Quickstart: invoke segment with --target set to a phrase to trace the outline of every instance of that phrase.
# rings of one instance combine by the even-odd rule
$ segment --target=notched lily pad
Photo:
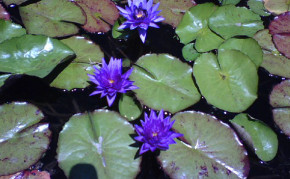
[[[273,159],[276,155],[278,148],[278,141],[276,133],[269,127],[265,124],[259,120],[255,119],[248,115],[244,113],[237,115],[234,119],[230,120],[230,121],[236,129],[240,136],[250,147],[262,161],[269,161]]]
[[[46,76],[60,63],[69,59],[74,53],[72,50],[58,40],[43,36],[23,35],[24,36],[14,38],[7,40],[0,44],[0,71],[3,72],[13,73],[20,74],[25,74],[35,76],[42,78]]]
[[[188,61],[193,61],[198,57],[200,56],[200,53],[196,51],[196,49],[194,47],[194,43],[190,43],[186,45],[182,48],[182,54],[184,59]]]
[[[39,160],[44,152],[48,149],[51,133],[48,128],[48,124],[36,124],[43,118],[43,114],[34,106],[30,104],[25,103],[13,102],[15,103],[5,104],[0,107],[0,119],[1,123],[0,130],[0,149],[1,153],[0,160],[0,175],[6,175],[15,173],[23,170],[28,168]]]
[[[205,53],[196,59],[193,69],[193,73],[202,95],[206,98],[207,102],[221,109],[226,110],[232,112],[241,112],[245,110],[254,102],[257,97],[258,77],[257,73],[257,69],[255,65],[248,56],[237,50],[223,50],[218,52],[218,58],[212,53]]]
[[[141,89],[134,90],[138,99],[142,103],[154,109],[159,110],[163,109],[170,112],[174,113],[181,110],[186,108],[194,104],[199,101],[200,95],[197,90],[194,84],[192,77],[192,68],[178,59],[170,55],[166,54],[148,54],[139,58],[129,79],[136,82],[133,84],[137,86]]]
[[[264,5],[266,9],[272,13],[273,13],[277,15],[281,14],[285,12],[290,11],[290,5],[289,0],[262,0],[264,1]]]
[[[136,142],[130,136],[130,134],[134,134],[134,129],[129,122],[128,122],[116,112],[105,110],[98,110],[91,113],[73,115],[65,125],[62,130],[58,141],[57,158],[60,167],[64,172],[66,176],[70,178],[70,173],[74,167],[74,169],[83,165],[89,166],[93,170],[95,170],[95,178],[122,178],[126,179],[131,178],[135,178],[139,171],[139,167],[141,160],[140,158],[134,159],[135,154],[138,150],[138,148],[130,146]]]
[[[0,19],[9,20],[10,19],[10,15],[9,14],[1,4],[0,5]]]
[[[3,0],[3,2],[7,5],[14,4],[19,5],[29,0]]]
[[[270,74],[277,75],[288,78],[290,78],[290,60],[282,55],[275,55],[269,52],[264,52],[263,58],[263,62],[261,65],[261,67],[265,68]]]
[[[48,36],[53,37],[61,37],[76,34],[79,30],[77,26],[72,23],[84,24],[86,21],[86,17],[85,17],[81,8],[72,2],[65,0],[43,0],[36,3],[31,4],[23,7],[20,7],[19,10],[22,20],[29,34],[39,34]]]
[[[15,24],[9,21],[7,21],[0,19],[0,43],[6,40],[10,39],[14,37],[18,37],[23,35],[26,34],[26,31],[21,25]]]
[[[234,36],[240,36],[242,35],[251,37],[258,31],[264,28],[263,23],[259,15],[256,14],[250,10],[244,7],[236,7],[233,5],[226,5],[220,7],[213,13],[209,19],[209,26],[211,30],[212,30],[226,39],[230,38]]]
[[[258,14],[262,16],[267,16],[271,15],[271,13],[265,9],[267,8],[264,7],[264,3],[263,0],[248,0],[248,2],[247,3],[251,10],[257,14]]]
[[[239,3],[241,0],[219,0],[220,3],[222,3],[222,5],[226,5],[231,4],[235,5]]]
[[[266,50],[274,54],[279,54],[279,53],[275,47],[272,41],[272,37],[271,34],[270,34],[268,29],[264,29],[260,31],[255,34],[253,38],[257,41],[263,50]]]
[[[122,94],[122,95],[119,101],[119,111],[121,115],[130,121],[137,119],[141,115],[143,111],[143,107],[137,99],[136,100],[133,94]]]
[[[283,81],[274,87],[271,93],[270,98],[270,103],[274,108],[272,112],[273,112],[273,117],[275,122],[284,133],[289,137],[290,137],[290,80],[287,80]]]
[[[87,17],[87,21],[83,27],[86,31],[93,33],[98,32],[105,32],[110,31],[111,27],[119,17],[119,12],[114,3],[110,0],[76,0],[76,2],[84,11]]]
[[[227,125],[219,121],[214,117],[203,113],[191,111],[176,113],[172,118],[175,120],[174,129],[178,132],[184,134],[184,138],[185,142],[177,141],[177,144],[171,145],[169,150],[160,152],[158,159],[166,173],[172,178],[247,178],[249,171],[249,161],[245,150],[232,129]]]
[[[165,18],[165,20],[161,22],[163,22],[172,25],[173,27],[177,27],[177,26],[180,22],[185,12],[193,6],[197,5],[196,4],[194,0],[154,0],[154,2],[155,4],[159,2],[160,4],[158,10],[160,10],[162,11],[158,14],[161,16]]]

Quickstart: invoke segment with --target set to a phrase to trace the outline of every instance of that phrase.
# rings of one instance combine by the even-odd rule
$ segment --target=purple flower
[[[136,29],[137,28],[139,32],[140,37],[143,43],[145,42],[146,36],[146,32],[149,26],[156,28],[160,27],[154,23],[156,23],[165,20],[163,19],[166,19],[161,16],[157,16],[157,14],[161,11],[157,11],[158,7],[159,7],[159,3],[158,3],[153,7],[152,8],[153,2],[153,0],[149,0],[147,3],[147,0],[128,0],[128,2],[129,8],[127,5],[124,10],[123,8],[116,6],[120,10],[120,14],[127,19],[118,29],[130,28],[130,30]]]
[[[143,144],[140,150],[140,154],[144,154],[143,153],[148,151],[149,150],[154,151],[158,148],[162,150],[166,150],[169,149],[169,145],[171,144],[175,144],[174,138],[180,137],[184,135],[183,134],[177,133],[170,130],[176,120],[170,121],[170,116],[169,116],[164,119],[163,114],[163,108],[159,113],[158,118],[154,110],[151,110],[151,111],[149,119],[146,113],[145,114],[145,121],[141,121],[142,127],[135,125],[135,129],[139,136],[135,137],[134,139],[138,141],[143,143]]]
[[[133,85],[134,82],[129,80],[128,79],[133,69],[134,68],[132,68],[122,75],[122,60],[120,59],[114,59],[112,56],[108,65],[107,65],[104,58],[103,57],[102,64],[102,68],[98,69],[95,65],[94,68],[95,70],[94,75],[88,74],[90,81],[91,81],[97,85],[96,90],[92,93],[89,96],[99,94],[101,93],[101,97],[102,97],[106,96],[109,106],[111,106],[114,101],[116,97],[117,92],[122,93],[126,93],[126,91],[131,90],[138,89],[138,87]]]

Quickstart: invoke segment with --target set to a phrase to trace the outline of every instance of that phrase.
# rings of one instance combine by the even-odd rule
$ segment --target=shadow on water
[[[90,164],[78,164],[74,166],[73,166],[71,170],[68,178],[71,179],[98,179],[97,172],[94,166]]]

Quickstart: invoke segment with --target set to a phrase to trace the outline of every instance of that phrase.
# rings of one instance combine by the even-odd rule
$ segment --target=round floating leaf
[[[270,34],[268,29],[264,29],[260,31],[255,34],[253,38],[258,42],[262,49],[272,52],[274,54],[279,54],[279,53],[275,47],[272,41],[272,37],[271,34]]]
[[[119,101],[119,111],[121,115],[130,121],[137,119],[142,114],[143,110],[143,106],[135,99],[134,100],[134,96],[129,94],[122,94],[122,95]]]
[[[261,65],[261,67],[265,68],[268,72],[272,74],[277,75],[288,78],[290,78],[290,60],[287,58],[281,55],[273,55],[272,53],[268,52],[264,52],[263,58],[263,62]]]
[[[233,5],[225,5],[227,6],[222,6],[217,9],[211,16],[209,19],[209,26],[211,30],[212,30],[226,39],[236,36],[243,35],[251,37],[259,30],[264,29],[263,23],[261,20],[260,16],[254,13],[248,9],[243,7],[236,7]]]
[[[258,42],[251,38],[241,39],[235,38],[231,38],[226,41],[219,47],[219,51],[224,50],[229,50],[231,49],[238,50],[243,53],[247,55],[258,68],[260,66],[263,60],[263,53],[261,48],[258,43]]]
[[[24,2],[29,1],[27,0],[3,0],[3,1],[6,5],[13,4],[19,5],[23,3]]]
[[[160,4],[158,10],[160,10],[162,11],[158,14],[161,16],[165,18],[165,20],[161,22],[166,23],[171,25],[174,27],[176,27],[180,22],[184,14],[187,10],[193,6],[197,5],[196,4],[194,0],[154,0],[154,2],[155,4],[159,2]]]
[[[266,9],[272,13],[277,14],[278,14],[278,15],[288,11],[290,11],[290,7],[289,0],[262,0],[264,1],[264,5]]]
[[[101,63],[102,59],[103,57],[104,59],[104,54],[101,50],[100,47],[93,42],[81,36],[75,36],[71,37],[60,41],[62,42],[72,49],[75,53],[76,55],[76,59],[72,62],[75,62],[91,64]]]
[[[130,77],[131,81],[135,81],[134,85],[138,86],[141,89],[134,90],[138,99],[144,104],[154,109],[159,110],[163,109],[170,112],[174,113],[181,110],[186,108],[194,104],[199,101],[200,95],[197,90],[194,84],[192,77],[192,68],[178,59],[174,57],[167,54],[148,54],[139,58]]]
[[[62,89],[71,90],[75,88],[85,88],[90,85],[89,84],[87,81],[88,81],[88,75],[86,74],[93,74],[94,70],[93,66],[89,64],[82,63],[78,63],[72,62],[74,63],[71,63],[55,78],[51,84],[52,87],[60,88]]]
[[[0,43],[8,39],[10,39],[14,37],[18,37],[23,35],[26,34],[26,30],[21,26],[17,24],[15,24],[9,21],[1,20],[0,18]]]
[[[43,118],[43,114],[34,106],[30,104],[25,103],[21,103],[15,102],[16,103],[6,104],[0,106],[0,119],[1,123],[0,128],[0,149],[1,153],[0,158],[0,175],[5,175],[12,174],[17,172],[28,168],[39,160],[42,155],[47,149],[49,144],[50,138],[51,133],[48,128],[48,124],[36,124]]]
[[[290,33],[286,33],[288,34],[274,34],[273,37],[273,41],[279,52],[280,52],[286,56],[288,58],[290,58]],[[289,21],[290,23],[290,18]]]
[[[223,39],[219,36],[214,33],[209,29],[207,28],[203,28],[205,29],[201,30],[197,38],[195,43],[195,47],[198,52],[206,52],[211,50],[216,49],[223,43],[224,39]]]
[[[261,15],[262,16],[268,16],[272,13],[270,13],[265,9],[263,0],[249,0],[247,3],[251,10],[257,14]]]
[[[250,60],[248,56],[236,50],[222,50],[224,51],[219,51],[218,60],[213,53],[206,53],[201,55],[195,62],[193,69],[193,73],[195,77],[200,90],[202,94],[206,99],[209,103],[221,109],[226,110],[232,112],[241,112],[245,110],[254,102],[257,97],[257,93],[258,79],[257,70],[255,64]]]
[[[118,19],[113,26],[112,30],[112,34],[113,38],[120,39],[127,39],[129,37],[131,30],[127,29],[129,28],[123,29],[118,29],[122,23],[126,21],[125,18],[122,17]]]
[[[134,159],[134,157],[137,152],[138,148],[129,146],[135,142],[130,136],[130,134],[134,134],[134,128],[123,118],[114,112],[102,110],[99,110],[92,113],[74,115],[65,125],[60,134],[57,151],[57,158],[60,166],[68,177],[78,169],[81,169],[81,166],[85,164],[89,168],[95,171],[97,178],[126,178],[133,178],[138,174],[139,170],[140,158]]]
[[[196,51],[194,47],[194,43],[190,43],[186,45],[182,48],[182,54],[185,60],[189,61],[193,61],[198,57],[200,56],[200,53]]]
[[[86,18],[83,13],[80,7],[79,7],[72,2],[65,0],[43,0],[36,3],[21,7],[19,9],[22,20],[26,28],[28,33],[33,34],[40,34],[52,37],[59,37],[66,36],[78,33],[79,29],[74,23],[84,24],[86,22]]]
[[[4,74],[0,75],[0,89],[1,87],[4,83],[7,78],[10,78],[8,77],[12,74]]]
[[[287,80],[283,81],[274,87],[271,93],[270,98],[270,104],[274,107],[273,112],[273,117],[275,122],[279,127],[286,135],[290,137],[290,80]]]
[[[222,3],[222,5],[226,5],[231,4],[235,5],[239,3],[241,1],[239,0],[219,0],[220,3]]]
[[[42,78],[49,74],[58,64],[64,61],[68,60],[68,58],[74,54],[72,50],[58,40],[43,36],[24,35],[22,36],[7,40],[0,44],[0,71],[4,72],[24,74],[36,76]]]
[[[119,16],[119,12],[114,3],[110,0],[76,0],[77,4],[83,9],[87,17],[87,21],[85,25],[83,27],[86,31],[94,33],[95,32],[106,32],[110,30],[111,28],[110,24],[111,25],[113,25],[118,18]]]
[[[168,175],[172,178],[246,178],[249,172],[249,163],[246,151],[238,140],[236,135],[231,128],[225,124],[220,122],[215,118],[209,115],[203,113],[187,111],[187,112],[178,113],[172,117],[175,120],[174,129],[180,133],[183,133],[186,143],[177,141],[177,144],[171,145],[169,150],[161,152],[158,158],[162,166]]]
[[[9,20],[10,19],[10,15],[9,14],[1,4],[0,5],[0,19]]]
[[[217,6],[212,3],[203,3],[205,4],[200,4],[189,9],[184,15],[180,23],[177,27],[176,29],[176,33],[179,37],[181,42],[185,44],[186,44],[196,39],[199,34],[199,31],[205,28],[208,28],[207,23],[208,25],[208,19],[213,12],[217,9]]]
[[[254,151],[259,158],[264,161],[269,161],[273,159],[276,155],[278,148],[278,141],[276,133],[269,127],[265,124],[262,122],[251,117],[244,113],[238,115],[233,119],[229,121],[234,125],[241,137]]]

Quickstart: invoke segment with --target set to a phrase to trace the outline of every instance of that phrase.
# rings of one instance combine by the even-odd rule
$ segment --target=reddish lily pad
[[[162,22],[172,25],[173,27],[177,27],[177,26],[180,22],[185,12],[191,8],[192,7],[196,5],[195,1],[193,0],[154,0],[154,4],[155,3],[161,2],[160,3],[158,10],[162,10],[161,11],[159,15],[164,17],[166,19]]]
[[[33,171],[27,170],[26,171],[18,172],[14,174],[4,176],[0,176],[0,179],[50,179],[50,175],[47,171],[31,170]]]
[[[92,33],[99,32],[105,32],[110,31],[111,27],[119,17],[119,12],[115,5],[112,1],[108,0],[77,0],[76,2],[84,11],[87,17],[87,21],[85,25],[82,27],[87,31]]]
[[[275,45],[278,50],[288,58],[290,58],[290,12],[287,12],[278,16],[270,23],[269,28],[270,33],[273,35],[273,40]]]
[[[79,29],[74,23],[83,24],[86,22],[86,17],[85,17],[81,8],[76,5],[72,2],[65,0],[42,0],[42,1],[19,8],[20,13],[23,22],[29,34],[40,34],[52,37],[59,37],[66,36],[78,33]]]
[[[26,169],[35,163],[40,159],[42,155],[48,148],[50,140],[51,133],[48,128],[48,124],[37,123],[43,118],[43,114],[34,106],[30,104],[25,103],[13,102],[15,103],[5,104],[0,107],[0,119],[1,123],[0,128],[0,149],[1,153],[0,158],[0,175],[6,175],[15,173],[22,170]]]
[[[214,117],[203,113],[191,111],[176,113],[173,117],[175,121],[174,128],[177,132],[184,134],[183,141],[177,141],[177,144],[171,145],[169,150],[165,151],[161,151],[158,157],[162,167],[171,178],[246,178],[249,172],[249,162],[246,151],[231,128],[227,125],[219,121]]]
[[[290,5],[289,0],[262,0],[264,1],[264,5],[265,7],[268,11],[277,15],[281,14],[290,10]]]
[[[9,20],[10,19],[10,15],[9,14],[1,4],[0,5],[0,19]]]
[[[273,112],[273,117],[275,122],[279,127],[286,135],[290,137],[290,80],[286,80],[282,82],[274,87],[271,93],[270,98],[270,104],[274,107]]]

